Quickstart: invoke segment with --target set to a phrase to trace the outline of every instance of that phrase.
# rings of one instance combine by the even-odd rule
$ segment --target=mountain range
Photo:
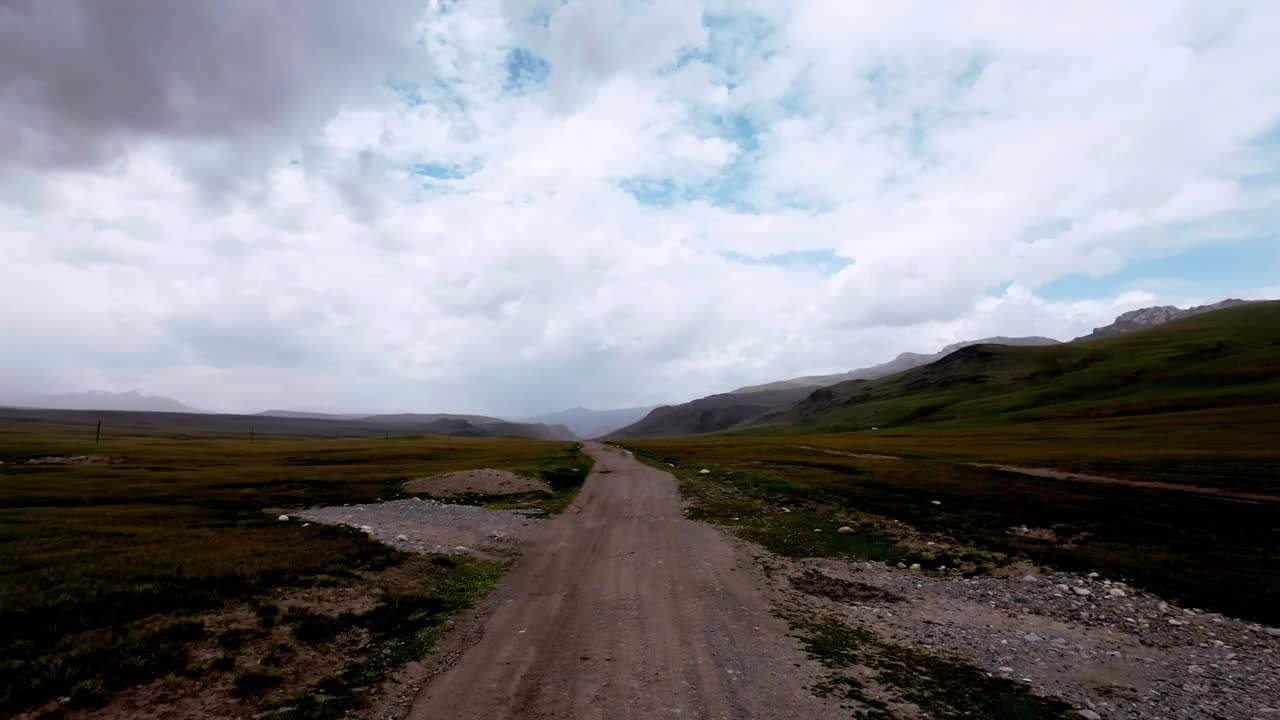
[[[134,391],[115,393],[100,391],[54,395],[20,395],[0,397],[0,406],[70,411],[207,415],[209,426],[236,428],[261,422],[265,433],[276,427],[282,432],[305,434],[353,433],[359,435],[428,433],[480,437],[507,435],[550,440],[604,437],[614,439],[702,434],[776,422],[811,422],[832,413],[832,407],[862,407],[872,400],[883,384],[872,386],[868,382],[909,376],[914,392],[942,383],[965,383],[944,370],[960,360],[1003,357],[1001,348],[1068,348],[1064,350],[1026,350],[1025,357],[1047,351],[1046,357],[1064,357],[1090,342],[1129,334],[1247,304],[1276,305],[1231,299],[1185,309],[1159,305],[1123,313],[1110,324],[1065,344],[1047,337],[992,337],[952,344],[933,354],[905,352],[884,363],[836,374],[805,376],[745,387],[675,405],[598,410],[576,407],[531,418],[511,419],[459,414],[333,414],[271,409],[255,415],[214,415],[188,406],[176,400]],[[883,418],[868,417],[858,422],[887,424]],[[184,423],[200,425],[194,417]],[[911,394],[904,386],[896,392]]]
[[[831,408],[832,404],[857,405],[867,399],[862,387],[869,381],[910,376],[927,386],[929,368],[946,367],[949,360],[958,356],[976,356],[989,351],[984,348],[1028,348],[1033,353],[1037,347],[1054,354],[1054,348],[1072,346],[1086,341],[1122,335],[1152,328],[1171,322],[1241,305],[1248,301],[1229,299],[1218,303],[1183,309],[1170,306],[1140,309],[1122,314],[1111,324],[1094,330],[1090,335],[1065,344],[1047,337],[995,337],[952,344],[933,354],[903,353],[886,363],[832,375],[807,376],[740,388],[729,393],[713,395],[677,405],[659,407],[637,422],[612,432],[607,439],[625,439],[700,434],[773,423],[793,421],[822,414],[817,408]],[[866,425],[885,424],[883,420],[867,419]]]
[[[594,438],[604,436],[618,429],[636,422],[652,411],[654,406],[596,410],[581,407],[576,407],[531,418],[525,418],[519,421],[564,426],[581,438]]]

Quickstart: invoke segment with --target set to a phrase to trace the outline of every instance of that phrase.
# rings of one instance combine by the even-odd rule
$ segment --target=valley
[[[612,707],[632,716],[779,718],[1264,718],[1280,685],[1280,588],[1274,571],[1280,519],[1280,303],[1250,303],[1178,317],[1142,329],[1060,343],[966,343],[921,364],[881,376],[745,389],[669,408],[565,412],[522,421],[444,414],[360,416],[274,411],[252,416],[100,410],[0,409],[0,478],[5,494],[0,552],[6,570],[0,612],[10,628],[0,709],[19,718],[578,718]],[[641,415],[603,443],[576,441],[575,427]]]

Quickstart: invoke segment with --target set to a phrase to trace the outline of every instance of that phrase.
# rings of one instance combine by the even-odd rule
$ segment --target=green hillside
[[[932,364],[882,379],[846,382],[816,391],[789,411],[784,421],[768,426],[767,431],[810,432],[844,431],[929,424],[950,427],[1077,419],[1114,418],[1204,410],[1237,408],[1251,416],[1272,411],[1280,413],[1280,301],[1247,304],[1178,320],[1148,330],[1112,337],[1039,347],[980,345],[964,348]]]

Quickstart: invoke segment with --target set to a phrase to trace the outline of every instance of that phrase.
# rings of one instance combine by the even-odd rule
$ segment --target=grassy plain
[[[494,438],[296,439],[230,437],[186,431],[171,438],[150,429],[116,428],[96,446],[93,426],[43,423],[0,424],[0,625],[6,628],[0,660],[0,713],[13,712],[62,695],[79,702],[99,702],[114,689],[174,670],[203,671],[188,665],[190,647],[206,634],[196,615],[231,602],[250,602],[286,588],[333,584],[361,573],[378,573],[403,563],[407,557],[348,529],[279,521],[262,510],[373,501],[401,497],[400,483],[407,478],[453,470],[489,467],[556,478],[584,462],[573,443]],[[427,627],[480,591],[493,570],[468,561],[445,563],[424,576],[424,587],[382,600],[400,610],[379,612]],[[117,461],[100,464],[27,464],[32,457],[100,455]],[[375,618],[349,615],[348,623],[371,624]],[[389,641],[394,634],[370,631],[369,638]],[[255,689],[255,678],[246,675],[246,692]]]
[[[1084,468],[1113,470],[1155,479],[1192,476],[1200,486],[1236,487],[1239,478],[1193,473],[1218,463],[1274,479],[1275,455],[1253,436],[1233,444],[1231,430],[1172,433],[1179,441],[1153,451],[1145,438],[1158,431],[1144,427],[1131,435],[1085,426],[1044,424],[1037,433],[917,428],[909,430],[799,436],[719,436],[629,441],[622,444],[659,465],[673,464],[693,505],[692,516],[733,525],[745,536],[788,556],[839,556],[922,563],[927,567],[996,564],[1022,558],[1069,571],[1097,571],[1183,603],[1273,624],[1280,623],[1280,577],[1275,573],[1280,535],[1280,502],[1250,502],[1200,493],[1030,477],[965,464],[978,460],[1054,467],[1068,457]],[[898,542],[884,523],[868,524],[845,536],[831,531],[853,513],[864,513],[951,538],[975,551],[969,558],[924,553]],[[837,456],[818,449],[897,455],[902,459]],[[1182,468],[1185,475],[1160,473],[1163,467]]]

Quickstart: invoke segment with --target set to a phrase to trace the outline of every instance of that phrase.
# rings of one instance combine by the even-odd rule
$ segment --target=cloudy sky
[[[960,340],[1000,334],[1075,337],[1133,307],[1280,294],[1280,2],[850,2],[846,0],[414,0],[207,0],[0,0],[0,391],[144,390],[212,410],[466,411],[520,416],[580,404],[603,408],[672,401],[800,374],[846,370]]]

